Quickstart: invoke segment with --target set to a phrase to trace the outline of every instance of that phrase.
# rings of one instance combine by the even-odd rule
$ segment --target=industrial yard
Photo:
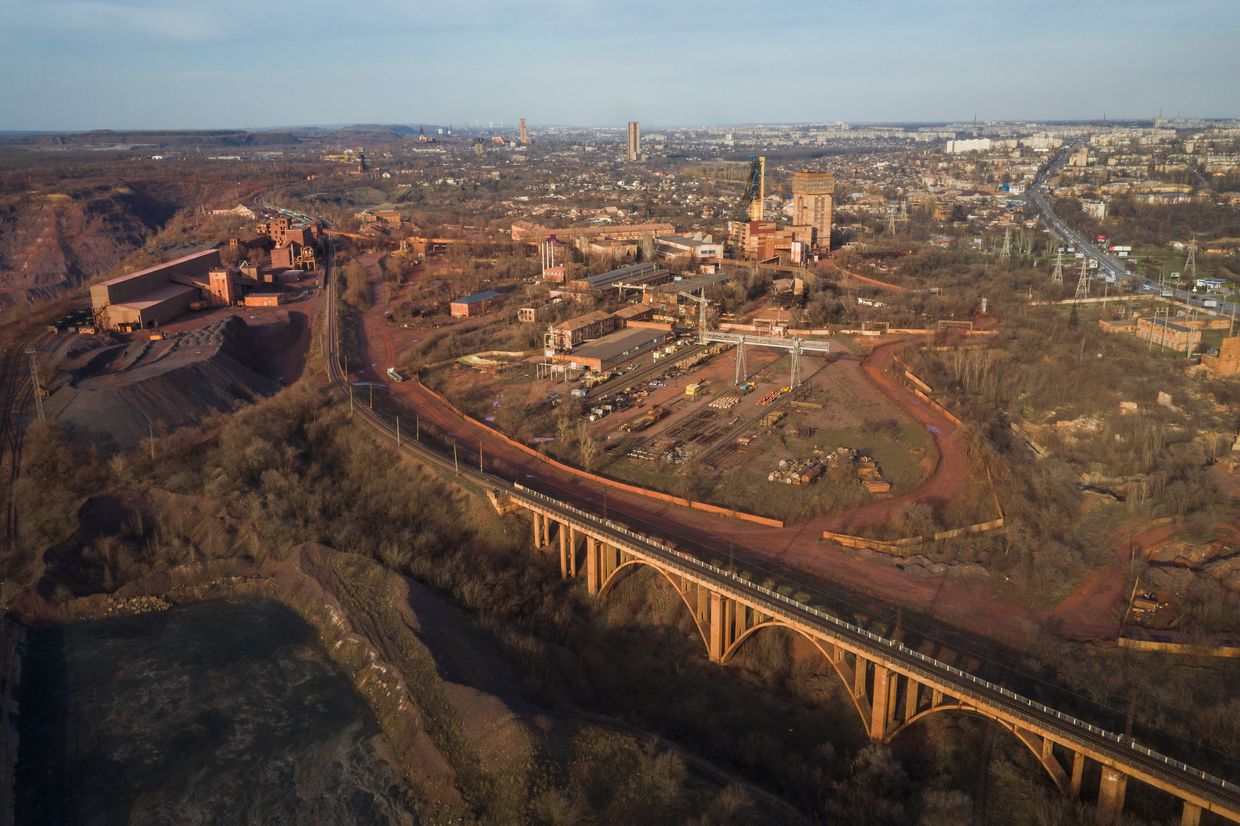
[[[861,375],[859,354],[842,348],[830,358],[805,358],[805,377],[794,393],[789,386],[789,356],[759,350],[747,357],[750,373],[735,385],[735,347],[694,347],[691,337],[682,346],[657,362],[641,356],[618,368],[620,374],[596,388],[583,400],[573,395],[584,385],[537,379],[526,364],[496,376],[479,375],[475,370],[459,369],[444,381],[445,393],[475,400],[475,413],[492,423],[512,418],[516,409],[548,421],[547,431],[532,438],[552,455],[571,462],[581,462],[583,439],[588,438],[598,455],[587,452],[592,469],[608,477],[782,519],[818,517],[880,497],[912,490],[934,469],[937,459],[931,435],[882,396]],[[566,409],[579,406],[588,425],[580,432],[556,431]]]

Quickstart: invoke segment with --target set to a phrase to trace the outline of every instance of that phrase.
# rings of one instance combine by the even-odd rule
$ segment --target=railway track
[[[699,354],[709,345],[693,344],[683,350],[658,361],[639,366],[632,371],[613,378],[589,390],[585,398],[587,402],[595,401],[604,395],[635,385],[645,385],[652,377],[667,371],[676,363]]]
[[[941,686],[963,701],[990,710],[999,717],[1054,733],[1054,741],[1075,747],[1137,779],[1154,782],[1207,803],[1209,810],[1240,824],[1240,785],[1198,769],[1141,745],[1134,738],[1116,734],[911,648],[897,640],[881,636],[824,611],[638,533],[621,524],[482,469],[476,469],[424,443],[408,441],[407,434],[399,449],[421,461],[477,486],[532,503],[560,515],[563,520],[581,522],[606,541],[759,607],[766,613],[810,627],[874,658],[891,663],[894,669],[927,684]],[[337,387],[346,388],[348,382],[340,363],[335,281],[332,276],[333,250],[329,239],[325,279],[329,378]],[[400,434],[377,412],[358,404],[354,413],[395,445]],[[494,467],[515,480],[520,468],[502,466]]]
[[[21,467],[21,453],[24,434],[23,419],[33,397],[34,390],[27,350],[42,351],[55,338],[53,333],[45,332],[25,339],[19,345],[5,352],[0,367],[0,456],[0,465],[3,469],[4,489],[5,527],[4,541],[7,546],[15,540],[18,526],[18,516],[14,494]]]

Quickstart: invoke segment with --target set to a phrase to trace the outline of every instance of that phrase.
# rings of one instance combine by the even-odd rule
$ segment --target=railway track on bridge
[[[447,473],[453,474],[481,487],[555,513],[567,522],[579,522],[624,551],[646,558],[770,614],[817,630],[824,636],[890,665],[894,671],[948,691],[964,703],[1021,726],[1047,731],[1055,742],[1087,752],[1091,757],[1129,776],[1152,784],[1240,824],[1240,786],[1145,747],[1132,738],[1119,735],[1055,709],[875,633],[639,533],[615,521],[598,516],[513,481],[474,468],[420,441],[401,440],[399,430],[372,409],[358,404],[353,411],[404,452]],[[336,284],[332,271],[334,251],[329,238],[325,278],[327,331],[327,370],[331,383],[345,390],[349,383],[340,363]]]

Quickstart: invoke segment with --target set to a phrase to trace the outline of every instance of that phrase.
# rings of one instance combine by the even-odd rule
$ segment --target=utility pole
[[[453,445],[454,466],[456,475],[460,475],[459,463],[457,449],[457,444],[454,440]]]
[[[395,419],[395,431],[396,445],[398,452],[401,446],[400,427],[400,422],[398,414]]]
[[[480,473],[484,473],[483,450],[482,444],[480,439],[479,446],[479,469]]]

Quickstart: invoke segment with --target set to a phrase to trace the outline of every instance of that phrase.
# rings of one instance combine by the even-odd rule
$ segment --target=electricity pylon
[[[1082,258],[1081,271],[1076,288],[1075,295],[1076,299],[1089,298],[1089,283],[1087,270],[1088,262],[1088,258]]]

